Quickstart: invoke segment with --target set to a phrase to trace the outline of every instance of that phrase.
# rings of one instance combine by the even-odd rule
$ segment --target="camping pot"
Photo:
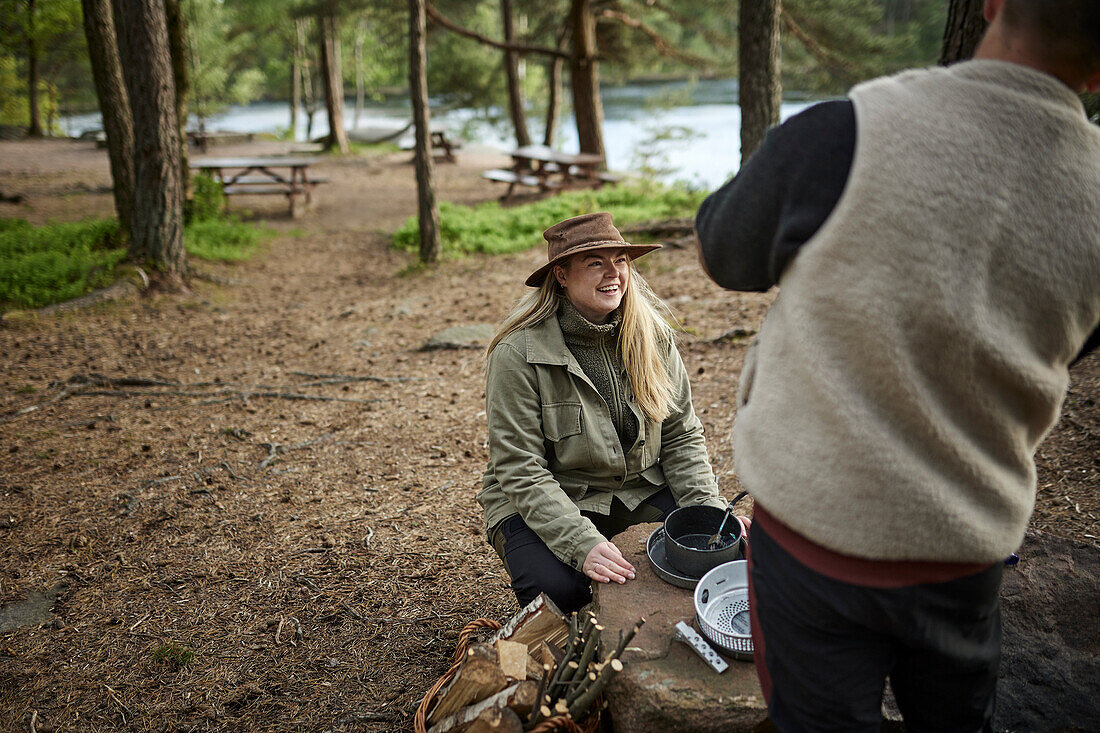
[[[718,565],[743,558],[742,524],[735,520],[726,522],[717,548],[707,549],[708,539],[717,532],[725,514],[725,510],[705,505],[693,505],[678,508],[668,515],[664,522],[666,555],[669,564],[682,573],[695,578],[701,577]]]

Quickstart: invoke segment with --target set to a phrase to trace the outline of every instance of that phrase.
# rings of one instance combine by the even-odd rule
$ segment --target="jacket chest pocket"
[[[587,437],[582,428],[582,405],[578,402],[563,402],[542,405],[542,414],[543,432],[551,454],[547,456],[551,470],[586,468],[592,464]]]

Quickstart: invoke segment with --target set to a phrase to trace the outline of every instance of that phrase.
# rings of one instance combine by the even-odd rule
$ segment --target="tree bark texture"
[[[164,0],[114,0],[121,62],[130,102],[135,140],[135,172],[130,253],[137,260],[148,260],[172,279],[186,276],[186,256],[183,243],[182,179],[180,165],[179,126],[176,117],[174,81],[169,46]]]
[[[182,178],[182,193],[185,202],[191,198],[188,142],[186,133],[188,114],[188,103],[190,91],[189,58],[186,30],[186,23],[182,13],[181,0],[165,0],[165,5],[169,45],[175,89],[175,105],[180,137],[180,167]]]
[[[28,137],[42,137],[44,133],[41,123],[41,115],[39,107],[39,64],[38,43],[36,25],[36,0],[27,0],[26,35],[26,44],[28,76],[27,87],[28,94],[29,122],[27,133]]]
[[[128,94],[124,82],[118,49],[113,13],[110,0],[82,0],[83,24],[89,52],[89,56],[106,138],[114,192],[114,203],[122,235],[128,242],[131,238],[131,216],[133,203],[134,177],[134,134]]]
[[[741,115],[741,159],[742,165],[761,143],[769,127],[777,123],[780,117],[781,85],[779,72],[780,50],[779,36],[780,0],[741,0],[739,15],[739,103]]]
[[[595,27],[596,23],[590,0],[573,0],[571,8],[571,19],[573,38],[573,53],[571,57],[571,71],[573,99],[580,152],[605,155],[602,133],[603,113],[600,94]]]
[[[528,132],[522,92],[520,82],[518,65],[519,55],[515,50],[505,50],[504,55],[504,65],[507,83],[510,113],[517,145],[522,147],[530,144],[531,140]],[[512,0],[501,0],[501,10],[505,43],[510,44],[514,42],[514,34],[512,4]]]
[[[430,112],[428,102],[426,44],[426,19],[425,0],[408,0],[410,15],[409,56],[410,87],[415,127],[415,164],[418,194],[418,217],[420,236],[420,247],[419,254],[421,262],[436,262],[439,258],[441,249],[439,215],[434,188],[434,167],[430,136]]]
[[[562,82],[562,73],[564,62],[562,57],[555,56],[550,58],[547,64],[548,95],[545,121],[544,146],[552,146],[556,135],[561,104]],[[559,49],[564,49],[569,37],[570,23],[565,23],[557,35],[557,45]]]
[[[941,53],[940,64],[945,65],[972,57],[985,31],[987,24],[983,15],[983,0],[950,0]]]
[[[343,119],[344,97],[338,22],[334,10],[327,10],[318,17],[321,43],[322,71],[326,109],[329,121],[330,133],[324,148],[331,150],[334,146],[344,155],[350,150]]]

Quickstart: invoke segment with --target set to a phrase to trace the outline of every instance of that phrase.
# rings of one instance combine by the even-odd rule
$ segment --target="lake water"
[[[740,109],[735,103],[737,88],[736,80],[706,80],[693,83],[681,82],[604,86],[602,90],[605,117],[604,140],[609,169],[623,171],[637,169],[644,163],[640,154],[649,152],[649,167],[666,170],[659,177],[667,181],[684,180],[699,188],[714,189],[736,172],[740,162]],[[289,103],[263,102],[241,107],[231,107],[206,121],[207,129],[247,132],[279,132],[289,128]],[[433,110],[433,119],[467,135],[471,141],[506,151],[515,146],[508,127],[481,122],[471,109]],[[397,98],[367,105],[359,121],[360,128],[405,124],[411,117],[409,100]],[[570,115],[561,119],[556,147],[570,152],[578,149],[574,119]],[[101,126],[98,114],[69,117],[62,121],[63,129],[70,135]],[[788,100],[780,106],[783,120],[804,109],[813,102]],[[313,137],[324,135],[329,130],[323,109],[314,115]],[[541,120],[533,114],[528,121],[533,140],[541,140]],[[345,122],[350,130],[354,117],[354,99],[347,99]],[[299,119],[299,138],[305,139],[305,113]],[[670,139],[656,139],[674,132]]]

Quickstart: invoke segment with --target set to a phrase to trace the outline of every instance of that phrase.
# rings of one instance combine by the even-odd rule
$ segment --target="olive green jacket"
[[[673,342],[668,343],[663,357],[675,391],[672,413],[660,424],[646,418],[630,392],[627,399],[640,427],[638,437],[625,456],[606,404],[566,345],[556,317],[550,317],[541,323],[509,335],[498,344],[488,359],[486,395],[490,458],[477,499],[484,510],[486,531],[516,512],[561,561],[579,569],[591,548],[605,539],[580,510],[609,514],[612,498],[617,496],[630,510],[667,484],[679,505],[708,504],[724,508],[707,455],[701,424],[694,412],[686,369]]]

